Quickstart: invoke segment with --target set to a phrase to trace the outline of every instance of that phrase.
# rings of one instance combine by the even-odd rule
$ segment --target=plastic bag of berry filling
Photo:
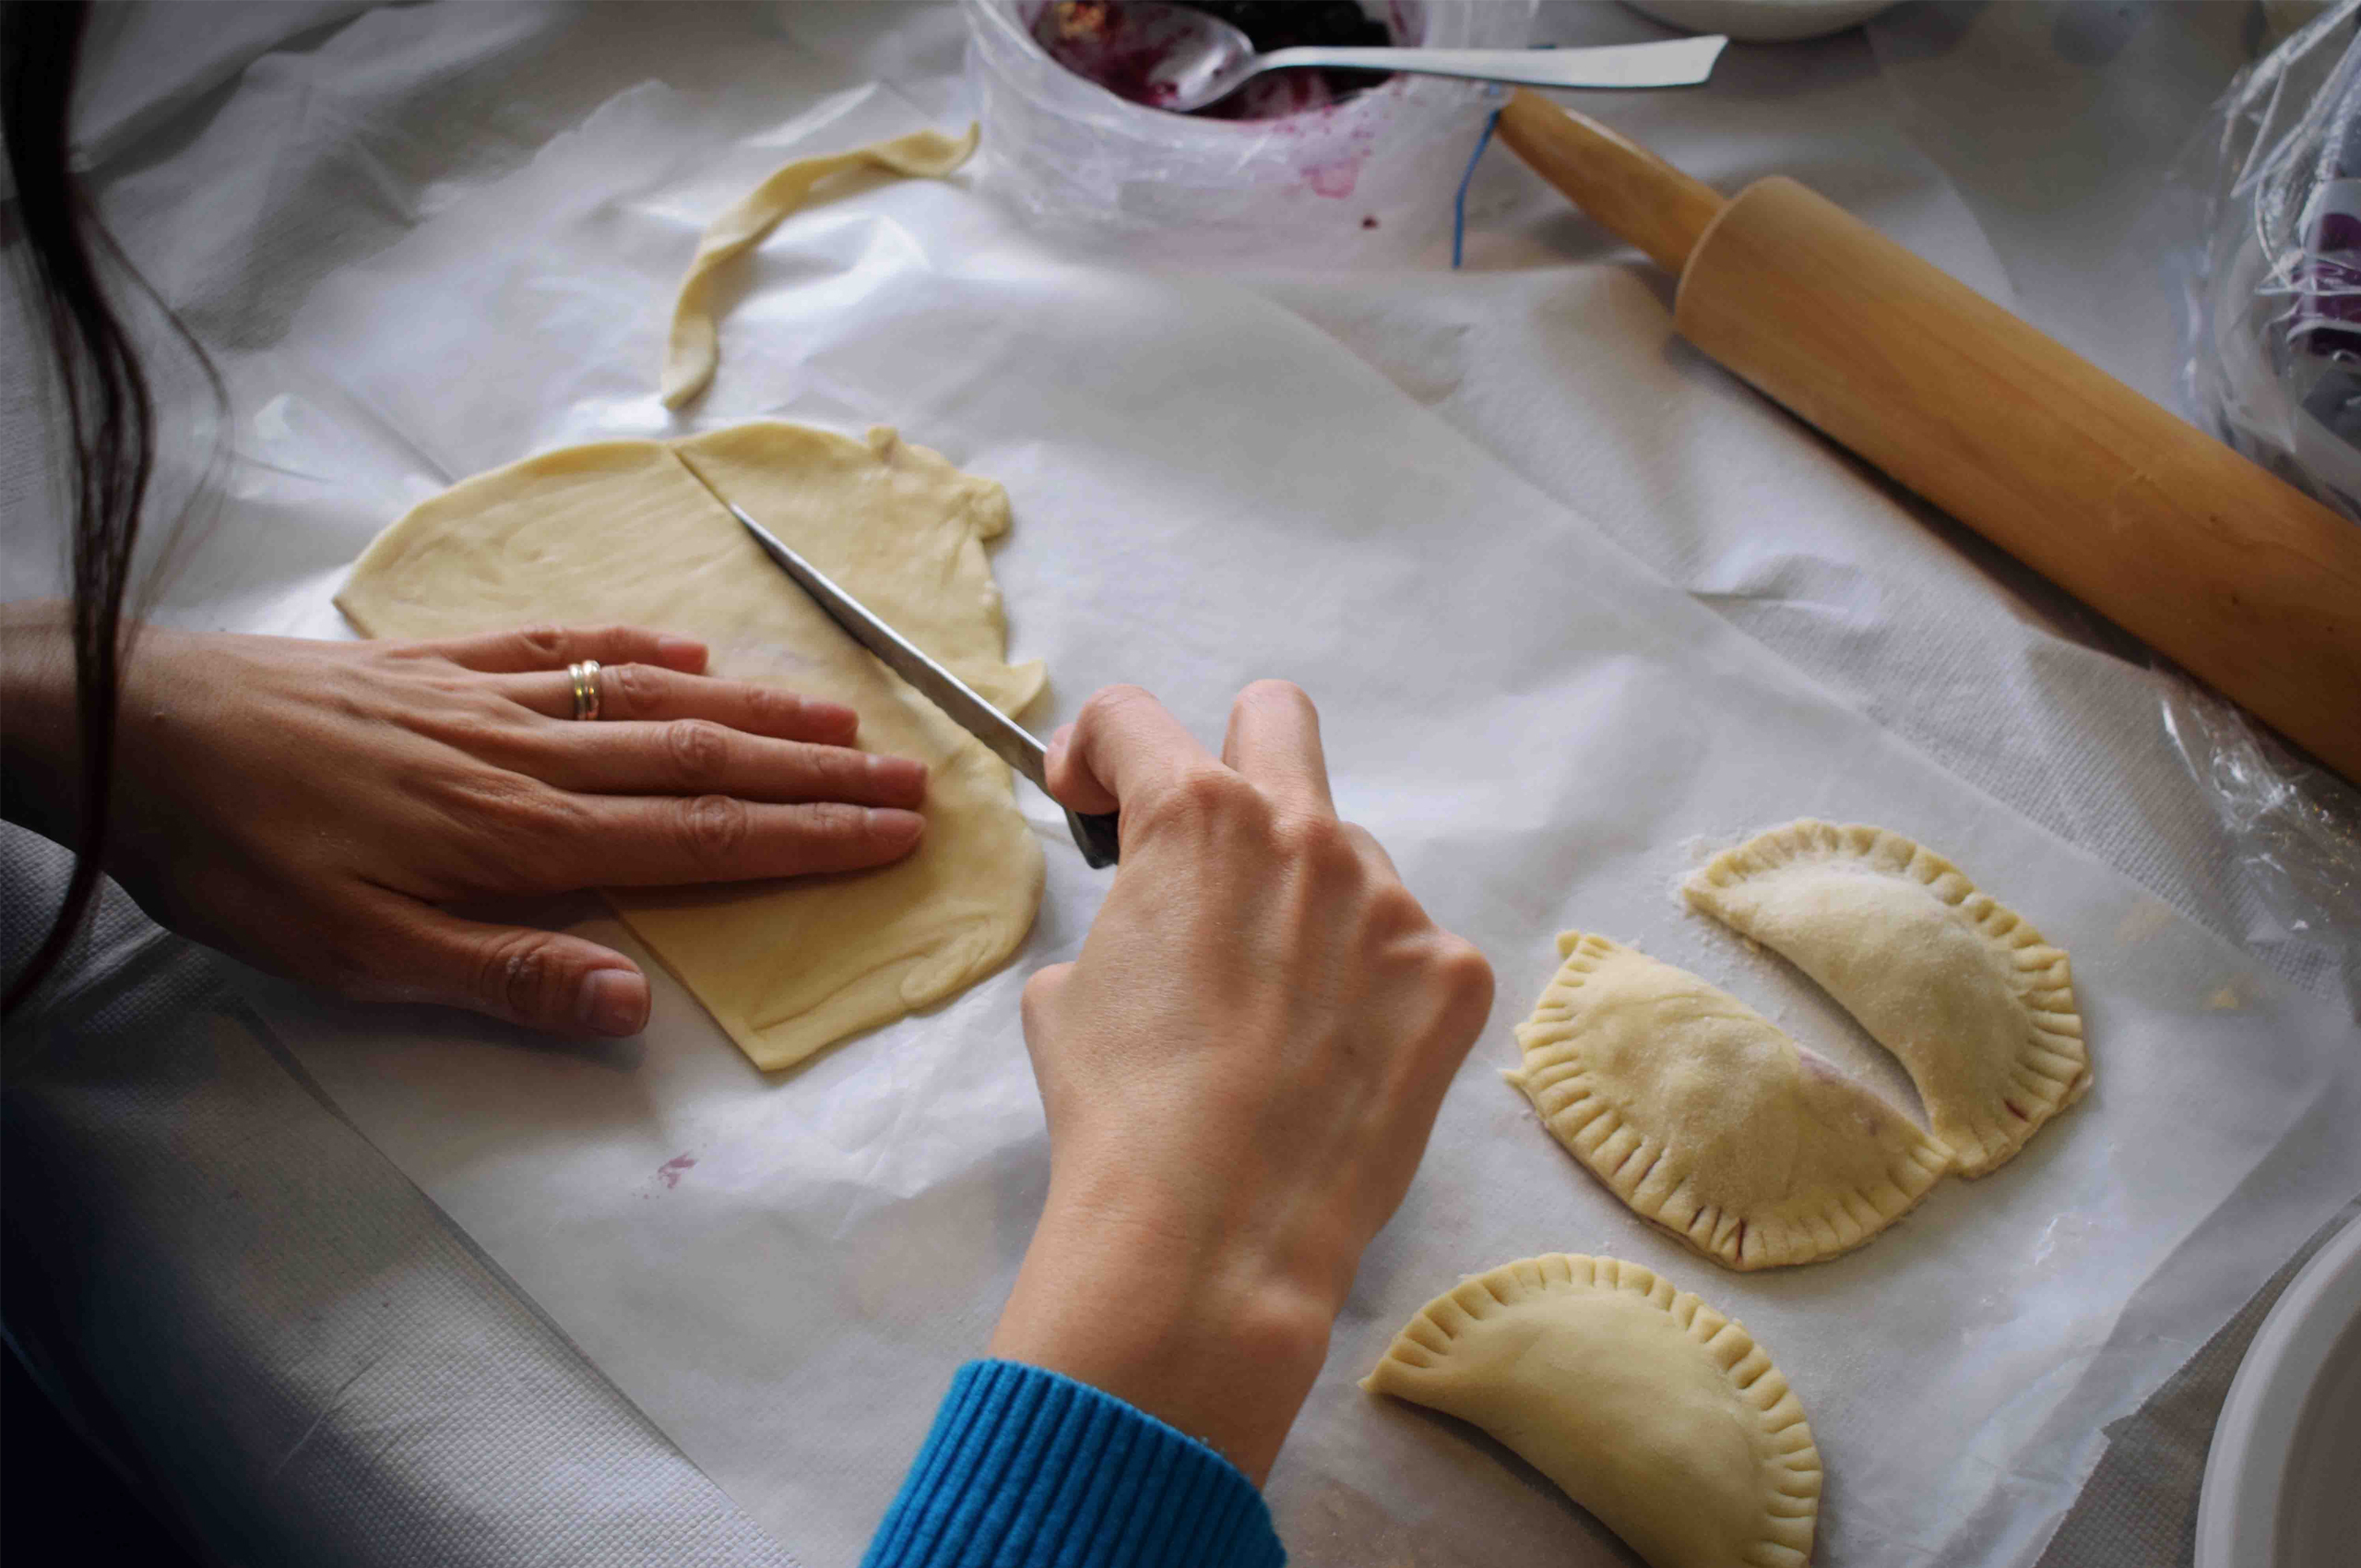
[[[1394,76],[1362,86],[1366,74],[1284,72],[1251,85],[1211,113],[1182,115],[1132,101],[1055,59],[1041,39],[1106,25],[1104,0],[965,0],[983,133],[979,179],[1037,226],[1072,244],[1165,264],[1371,265],[1395,262],[1434,242],[1448,229],[1453,195],[1495,101],[1481,84]],[[1340,0],[1335,4],[1205,6],[1248,30],[1262,49],[1325,42],[1492,49],[1521,46],[1528,40],[1536,0]],[[1122,59],[1102,52],[1097,73],[1121,87]]]
[[[2243,71],[2201,128],[2164,199],[2164,219],[2185,241],[2168,256],[2185,286],[2183,397],[2201,425],[2349,518],[2361,519],[2361,4],[2343,0]],[[2255,907],[2253,937],[2319,947],[2340,967],[2347,995],[2361,1011],[2361,790],[2293,753],[2232,705],[2181,679],[2164,686],[2165,724],[2224,826]]]

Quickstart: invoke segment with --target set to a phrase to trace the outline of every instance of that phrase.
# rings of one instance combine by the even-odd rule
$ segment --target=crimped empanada
[[[1529,1096],[1553,1134],[1634,1210],[1727,1267],[1749,1269],[1819,1261],[1861,1244],[1915,1205],[1951,1165],[1950,1151],[1879,1097],[1796,1045],[1768,1020],[1702,979],[1593,933],[1565,932],[1558,941],[1566,960],[1517,1034],[1525,1068],[1507,1076]]]
[[[1951,862],[1903,836],[1878,827],[1803,820],[1771,829],[1715,857],[1687,880],[1683,893],[1691,905],[1781,954],[1814,979],[1906,1068],[1916,1085],[1934,1134],[1952,1148],[1962,1175],[1980,1176],[2011,1158],[2046,1121],[2086,1092],[2093,1079],[2066,956],[2017,914],[1983,893]]]
[[[1478,1425],[1546,1475],[1656,1568],[1798,1568],[1809,1560],[1822,1479],[1821,1461],[1801,1406],[1767,1354],[1741,1326],[1642,1266],[1610,1258],[1553,1254],[1511,1263],[1469,1279],[1427,1304],[1401,1332],[1361,1386],[1418,1403]]]

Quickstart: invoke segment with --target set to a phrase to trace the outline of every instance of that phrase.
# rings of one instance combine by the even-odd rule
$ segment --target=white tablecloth
[[[2229,868],[2226,847],[2158,725],[2153,681],[2079,610],[1940,518],[1906,532],[1857,504],[1857,469],[1671,339],[1654,280],[1497,148],[1472,184],[1467,265],[1253,280],[1536,486],[1576,507],[1655,570],[1941,765],[2236,941],[2296,984],[2332,993],[2330,967],[2269,927]],[[882,91],[937,116],[957,111],[960,23],[941,8],[161,8],[113,19],[92,63],[88,147],[107,214],[163,293],[228,362],[278,344],[317,281],[379,251],[457,197],[516,169],[635,83],[657,78],[710,106],[719,135],[739,136]],[[1618,124],[1725,189],[1774,170],[1797,174],[2153,395],[2168,395],[2174,352],[2168,283],[2142,217],[2182,131],[2260,38],[2248,6],[1911,6],[1870,30],[1815,44],[1732,52],[1713,89],[1604,103]],[[316,474],[323,505],[226,513],[162,600],[168,616],[265,629],[296,623],[383,518],[326,505],[370,475]],[[275,1309],[259,1329],[184,1333],[187,1360],[224,1384],[296,1385],[330,1432],[351,1419],[335,1386],[290,1374],[323,1354],[363,1367],[371,1343],[433,1344],[445,1319],[435,1305],[306,1345]],[[486,1336],[528,1343],[612,1431],[607,1459],[681,1489],[682,1518],[729,1507],[512,1295],[490,1288]],[[34,493],[22,382],[8,402],[5,575],[11,595],[40,584],[55,558]],[[453,1495],[489,1516],[551,1517],[545,1480],[462,1486],[464,1443],[416,1445],[403,1506],[429,1514]],[[1658,35],[1616,7],[1549,6],[1542,32],[1565,42]],[[122,1167],[124,1193],[146,1191],[118,1124],[91,1113],[60,1156]],[[112,1386],[150,1425],[172,1417],[129,1376],[136,1319],[84,1353],[119,1359]],[[265,1466],[220,1482],[211,1507],[252,1522],[273,1512]],[[137,1245],[200,1262],[222,1246],[218,1229],[141,1228]],[[1734,415],[1794,439],[1697,451],[1688,434]],[[351,1532],[350,1561],[401,1561],[398,1527]],[[274,1214],[276,1182],[219,1198],[223,1216]],[[142,1115],[171,1115],[172,1096],[225,1092],[206,1062]],[[429,1249],[385,1265],[409,1279],[463,1267]],[[664,1556],[660,1537],[599,1549],[609,1561]],[[484,1408],[469,1430],[494,1441],[523,1415]],[[419,1201],[404,1182],[379,1181],[370,1205]],[[191,1133],[190,1158],[221,1158],[220,1134]],[[382,1420],[428,1396],[396,1388]],[[370,1443],[343,1462],[370,1472]],[[537,1538],[531,1525],[485,1542]]]

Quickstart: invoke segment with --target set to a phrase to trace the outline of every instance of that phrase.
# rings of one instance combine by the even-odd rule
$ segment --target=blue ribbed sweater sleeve
[[[1253,1483],[1213,1449],[1114,1396],[1055,1372],[1006,1360],[978,1360],[961,1367],[917,1458],[870,1547],[862,1568],[1277,1568],[1286,1561],[1267,1508]]]

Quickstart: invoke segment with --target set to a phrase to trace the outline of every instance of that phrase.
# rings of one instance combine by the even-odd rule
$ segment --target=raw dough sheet
[[[1006,529],[1005,495],[879,426],[861,442],[797,425],[760,421],[677,445],[618,442],[564,448],[468,481],[397,521],[362,557],[336,602],[364,636],[426,638],[493,631],[524,620],[657,626],[705,639],[711,676],[764,683],[844,704],[860,715],[864,748],[917,758],[930,769],[928,832],[908,859],[870,875],[680,888],[610,888],[606,899],[759,1066],[780,1070],[840,1039],[943,1000],[1007,960],[1030,925],[1041,884],[1041,852],[1014,809],[1009,768],[836,629],[811,600],[773,567],[718,497],[754,509],[868,603],[1008,711],[1021,711],[1042,686],[1044,671],[1002,662],[1002,616],[982,545]]]
[[[1547,1485],[1448,1425],[1353,1387],[1410,1313],[1462,1275],[1546,1251],[1601,1253],[1638,1261],[1746,1323],[1795,1384],[1829,1468],[1818,1561],[1833,1565],[2030,1562],[2098,1455],[2101,1428],[2157,1385],[2361,1180],[2361,1060],[2348,1018],[2285,988],[2124,879],[1959,783],[1816,689],[1433,418],[1302,319],[1236,287],[1069,268],[1034,251],[956,181],[881,187],[799,214],[764,244],[722,327],[722,374],[689,424],[668,422],[651,385],[678,272],[705,221],[783,159],[911,130],[920,122],[882,94],[848,98],[760,145],[719,147],[695,104],[653,84],[617,98],[516,174],[440,208],[385,254],[324,279],[275,350],[243,362],[236,530],[291,517],[359,540],[449,481],[558,445],[780,417],[855,432],[879,421],[1010,489],[1017,521],[994,566],[1010,611],[1012,659],[1045,658],[1054,676],[1044,728],[1104,680],[1143,683],[1211,738],[1243,681],[1284,672],[1321,700],[1341,808],[1388,843],[1414,891],[1495,960],[1501,994],[1401,1215],[1374,1245],[1270,1494],[1297,1562],[1535,1564],[1619,1559]],[[765,1081],[669,981],[643,1039],[603,1046],[540,1043],[446,1015],[338,1008],[279,988],[268,1001],[288,1044],[327,1092],[694,1459],[808,1563],[853,1562],[955,1365],[981,1346],[1042,1195],[1045,1154],[1015,1008],[1025,974],[1075,952],[1100,892],[1043,800],[1018,792],[1049,858],[1042,915],[1017,962],[961,997]],[[1871,1247],[1815,1267],[1732,1277],[1654,1232],[1572,1163],[1498,1075],[1565,927],[1596,930],[1714,979],[1809,1044],[1843,1058],[1847,1027],[1804,987],[1676,904],[1691,848],[1800,815],[1880,823],[1934,844],[2069,950],[2101,1074],[2097,1089],[1991,1178],[1945,1184]],[[326,578],[297,600],[244,607],[246,623],[335,635]],[[1857,505],[1918,527],[1865,481]]]

